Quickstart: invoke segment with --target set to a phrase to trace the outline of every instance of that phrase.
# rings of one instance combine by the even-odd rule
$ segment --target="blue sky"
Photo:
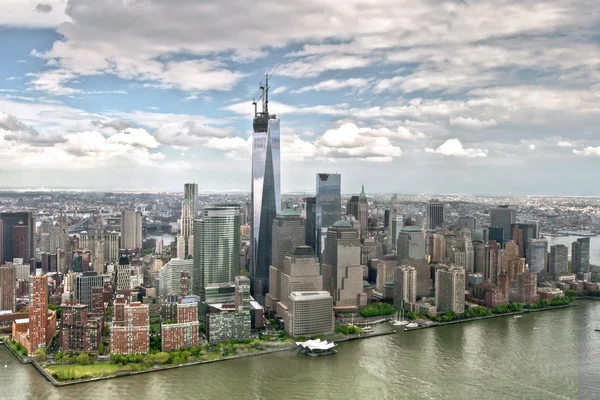
[[[600,16],[596,0],[495,1],[349,1],[245,2],[225,0],[214,3],[191,1],[69,0],[0,0],[0,148],[4,156],[0,171],[2,187],[43,187],[180,190],[185,181],[196,181],[204,190],[250,190],[251,101],[264,75],[280,64],[271,81],[270,111],[279,115],[282,128],[282,187],[284,191],[314,191],[316,172],[342,172],[344,192],[359,191],[363,181],[370,192],[600,195],[600,186],[592,184],[600,164]]]

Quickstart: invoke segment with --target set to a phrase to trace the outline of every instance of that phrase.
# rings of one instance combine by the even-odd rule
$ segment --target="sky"
[[[376,192],[514,195],[527,194],[600,196],[597,174],[600,169],[600,4],[595,0],[421,0],[311,0],[283,1],[222,0],[215,2],[183,0],[0,0],[0,186],[6,188],[29,187],[108,189],[182,190],[185,182],[198,182],[200,190],[250,190],[253,100],[265,75],[272,72],[269,108],[282,122],[281,156],[282,192],[314,191],[317,172],[341,172],[343,192]]]

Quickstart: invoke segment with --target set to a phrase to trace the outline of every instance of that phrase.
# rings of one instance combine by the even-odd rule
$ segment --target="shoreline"
[[[576,307],[580,304],[576,303],[567,304],[558,306],[542,308],[538,309],[524,309],[520,311],[509,312],[501,314],[495,314],[484,316],[469,318],[467,318],[451,321],[436,323],[426,326],[421,326],[413,328],[406,328],[402,330],[405,332],[415,331],[419,330],[432,328],[445,326],[449,325],[469,322],[495,318],[519,315],[527,314],[537,312],[547,311],[560,309],[574,307]]]
[[[286,351],[290,351],[294,349],[296,345],[288,345],[273,349],[263,350],[255,353],[251,353],[220,357],[220,358],[209,360],[198,360],[182,364],[173,365],[157,366],[143,370],[137,371],[123,371],[108,375],[64,381],[60,381],[55,378],[38,362],[28,357],[24,359],[11,348],[10,342],[2,341],[2,342],[20,362],[24,364],[31,364],[53,385],[57,387],[61,387],[98,381],[123,377],[143,374],[211,363],[263,355]],[[402,331],[406,332],[432,328],[461,323],[483,320],[493,318],[513,316],[536,312],[546,311],[578,306],[578,303],[538,309],[531,309],[501,314],[496,314],[433,324],[428,326],[420,326],[416,328],[406,329],[392,329],[388,331],[354,335],[349,336],[335,340],[338,343],[384,336],[397,333]],[[378,321],[377,324],[386,322],[384,321]]]

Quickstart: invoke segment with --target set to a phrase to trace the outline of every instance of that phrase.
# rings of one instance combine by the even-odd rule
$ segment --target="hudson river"
[[[338,355],[314,358],[284,352],[154,373],[57,388],[45,380],[32,365],[22,365],[4,346],[0,347],[0,398],[7,399],[300,399],[574,399],[600,399],[600,333],[593,330],[600,325],[600,302],[582,301],[579,307],[533,313],[519,318],[505,317],[390,335],[340,344]]]

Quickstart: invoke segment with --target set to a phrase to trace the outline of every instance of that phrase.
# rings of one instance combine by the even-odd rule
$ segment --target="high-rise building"
[[[265,306],[275,311],[276,305],[280,298],[280,285],[281,273],[287,253],[304,244],[304,235],[305,231],[304,222],[300,215],[291,209],[287,209],[279,213],[273,223],[273,233],[272,262],[269,273],[269,292],[266,297]]]
[[[75,297],[79,302],[79,303],[87,306],[89,311],[92,311],[93,301],[92,289],[95,287],[103,287],[104,283],[104,276],[100,275],[96,272],[83,272],[82,274],[76,277],[76,288]]]
[[[239,207],[233,205],[207,206],[203,212],[203,219],[194,221],[194,247],[193,294],[199,296],[202,301],[212,302],[224,297],[229,297],[233,300],[235,277],[240,274],[240,224],[241,220]],[[268,282],[259,283],[259,287],[268,286]],[[262,275],[255,276],[263,281]]]
[[[15,297],[16,275],[15,266],[11,262],[7,262],[6,265],[0,265],[0,311],[15,311]]]
[[[35,220],[33,217],[31,212],[4,212],[0,214],[0,218],[2,221],[2,240],[3,262],[12,262],[14,258],[21,258],[27,260],[35,256]],[[13,241],[14,235],[14,226],[23,225],[27,227],[26,240],[26,245],[27,253],[25,257],[18,257],[14,255],[14,245]]]
[[[108,263],[114,263],[118,261],[119,257],[119,236],[118,232],[114,231],[107,232],[104,233],[104,250],[105,252],[104,261]]]
[[[472,234],[477,228],[477,220],[475,217],[471,216],[460,216],[459,219],[458,223],[459,227],[464,227],[468,228],[471,232]]]
[[[526,259],[529,266],[529,271],[532,273],[542,274],[546,272],[546,263],[548,255],[548,242],[544,239],[530,239],[529,242]]]
[[[379,292],[383,293],[385,290],[385,286],[389,284],[389,282],[394,280],[394,271],[397,265],[397,256],[390,254],[382,257],[377,260],[376,271],[376,287]]]
[[[425,234],[423,230],[413,225],[408,225],[402,228],[398,236],[396,250],[399,263],[403,263],[404,260],[415,260],[426,259],[426,241]]]
[[[284,328],[287,334],[292,337],[299,336],[309,336],[334,333],[334,325],[333,300],[329,292],[323,291],[309,291],[305,292],[299,291],[290,292],[289,299],[289,306],[288,310],[289,317],[284,325]]]
[[[341,174],[336,174],[320,173],[316,175],[316,211],[317,255],[321,258],[324,246],[324,239],[328,228],[341,219]]]
[[[443,203],[439,202],[439,200],[432,199],[428,204],[427,210],[428,230],[434,230],[443,227],[444,215],[444,207]]]
[[[42,220],[40,227],[40,251],[43,253],[50,253],[55,251],[57,249],[51,249],[50,242],[50,237],[53,227],[53,222],[50,220]]]
[[[531,224],[517,223],[511,225],[512,235],[512,240],[516,242],[519,247],[519,253],[520,257],[526,257],[530,240],[536,238],[536,226]]]
[[[490,227],[499,227],[503,228],[503,232],[504,240],[507,241],[511,239],[511,224],[516,223],[516,209],[511,208],[507,205],[501,205],[496,208],[492,208],[489,210],[490,220]]]
[[[190,348],[198,344],[198,329],[199,325],[198,316],[198,303],[190,299],[183,298],[177,305],[177,322],[168,324],[163,323],[161,328],[162,348],[163,351],[170,351],[180,349]]]
[[[62,350],[66,351],[92,353],[97,353],[99,346],[102,341],[102,328],[103,326],[102,317],[91,316],[85,304],[79,304],[75,301],[69,301],[61,305],[62,313],[61,323],[60,344]]]
[[[117,304],[115,304],[115,317],[111,329],[111,352],[117,354],[144,354],[148,352],[150,343],[149,336],[149,305],[138,302],[132,302],[134,303],[122,305],[123,315],[123,319],[117,322]]]
[[[517,275],[517,284],[516,301],[521,303],[528,304],[532,304],[538,302],[537,287],[537,274],[525,271]]]
[[[391,229],[390,227],[391,235],[390,242],[392,250],[396,250],[398,236],[400,232],[403,227],[403,218],[402,214],[395,214],[397,215],[393,215],[390,217],[391,225]]]
[[[193,288],[194,266],[194,259],[183,259],[173,258],[159,270],[160,293],[160,297],[167,298],[171,295],[180,295],[181,289],[181,283],[182,273],[188,273],[192,284],[189,288]]]
[[[305,197],[306,212],[305,235],[305,244],[309,246],[316,252],[317,250],[317,246],[316,242],[317,238],[316,225],[316,197]]]
[[[251,193],[252,207],[251,254],[250,271],[251,289],[253,296],[259,303],[264,304],[265,296],[268,291],[269,268],[271,264],[272,236],[272,222],[281,210],[280,179],[280,122],[275,115],[269,114],[268,107],[268,78],[263,90],[263,109],[257,113],[255,102],[255,113],[253,123],[252,150],[252,180]],[[237,250],[239,259],[239,247]]]
[[[513,241],[507,241],[505,245],[504,249],[502,253],[502,263],[501,270],[504,272],[509,272],[510,268],[510,263],[514,260],[520,258],[519,253],[519,246]],[[511,277],[510,272],[509,274],[509,280]]]
[[[446,238],[443,234],[437,233],[433,235],[433,250],[431,259],[433,262],[442,263],[446,261]]]
[[[435,292],[436,308],[438,313],[446,313],[451,311],[457,314],[463,314],[465,305],[465,270],[462,268],[449,267],[451,268],[441,268],[436,270],[435,283]]]
[[[350,222],[344,220],[340,220],[332,225],[328,230],[323,255],[322,273],[323,275],[324,289],[329,291],[332,295],[335,307],[357,307],[366,305],[366,295],[363,291],[363,270],[360,264],[360,260],[361,244],[359,234],[352,226]]]
[[[394,307],[402,307],[402,303],[415,303],[417,299],[417,271],[415,268],[408,266],[404,266],[400,267],[396,267],[394,271]]]
[[[126,249],[142,249],[142,217],[141,212],[133,209],[124,209],[121,214],[121,248]]]
[[[182,202],[181,221],[181,233],[178,239],[178,258],[184,258],[190,253],[186,246],[188,245],[188,241],[189,237],[193,234],[193,223],[191,202],[188,198],[184,198]],[[180,246],[179,240],[183,240],[183,247],[181,255],[179,252],[180,250],[179,246]]]
[[[574,242],[572,244],[572,267],[573,273],[586,273],[590,271],[590,265],[589,261],[590,255],[590,238],[589,237],[585,238],[579,238]]]
[[[237,276],[235,279],[235,308],[236,312],[241,313],[245,313],[249,312],[251,307],[250,304],[251,299],[250,288],[250,281],[248,277],[244,276]]]
[[[505,236],[503,227],[494,227],[490,226],[488,229],[488,235],[489,241],[495,241],[500,247],[502,250],[504,247],[504,242],[505,242],[504,238]]]
[[[490,247],[484,243],[478,242],[473,246],[474,252],[474,272],[480,274],[484,275],[489,270],[490,256]]]
[[[568,274],[568,248],[564,245],[554,245],[550,247],[549,269],[549,273],[555,278],[562,275]]]
[[[24,226],[21,222],[13,227],[13,258],[26,259],[28,256],[29,252],[28,245],[29,247],[28,234],[29,227],[25,225]]]
[[[194,183],[186,183],[184,186],[184,199],[188,199],[190,207],[191,224],[193,224],[193,220],[197,218],[199,213],[198,192],[198,184]],[[194,229],[190,229],[190,235],[193,230]]]
[[[177,238],[176,242],[177,250],[177,257],[183,259],[186,257],[186,244],[187,242],[183,235],[178,235]]]
[[[500,273],[501,263],[500,259],[501,253],[500,245],[494,241],[490,241],[487,247],[489,248],[489,261],[487,264],[487,268],[484,272],[484,279],[488,282],[493,285],[498,285],[498,277]]]
[[[29,353],[33,353],[38,348],[45,348],[49,341],[47,337],[47,324],[48,304],[47,300],[48,280],[47,275],[37,275],[31,277],[31,302],[29,308],[29,336],[30,348]]]
[[[361,231],[361,237],[367,236],[368,230],[368,199],[366,194],[364,190],[364,185],[362,185],[362,189],[359,196],[352,196],[348,202],[347,207],[347,215],[352,215],[359,222]]]

